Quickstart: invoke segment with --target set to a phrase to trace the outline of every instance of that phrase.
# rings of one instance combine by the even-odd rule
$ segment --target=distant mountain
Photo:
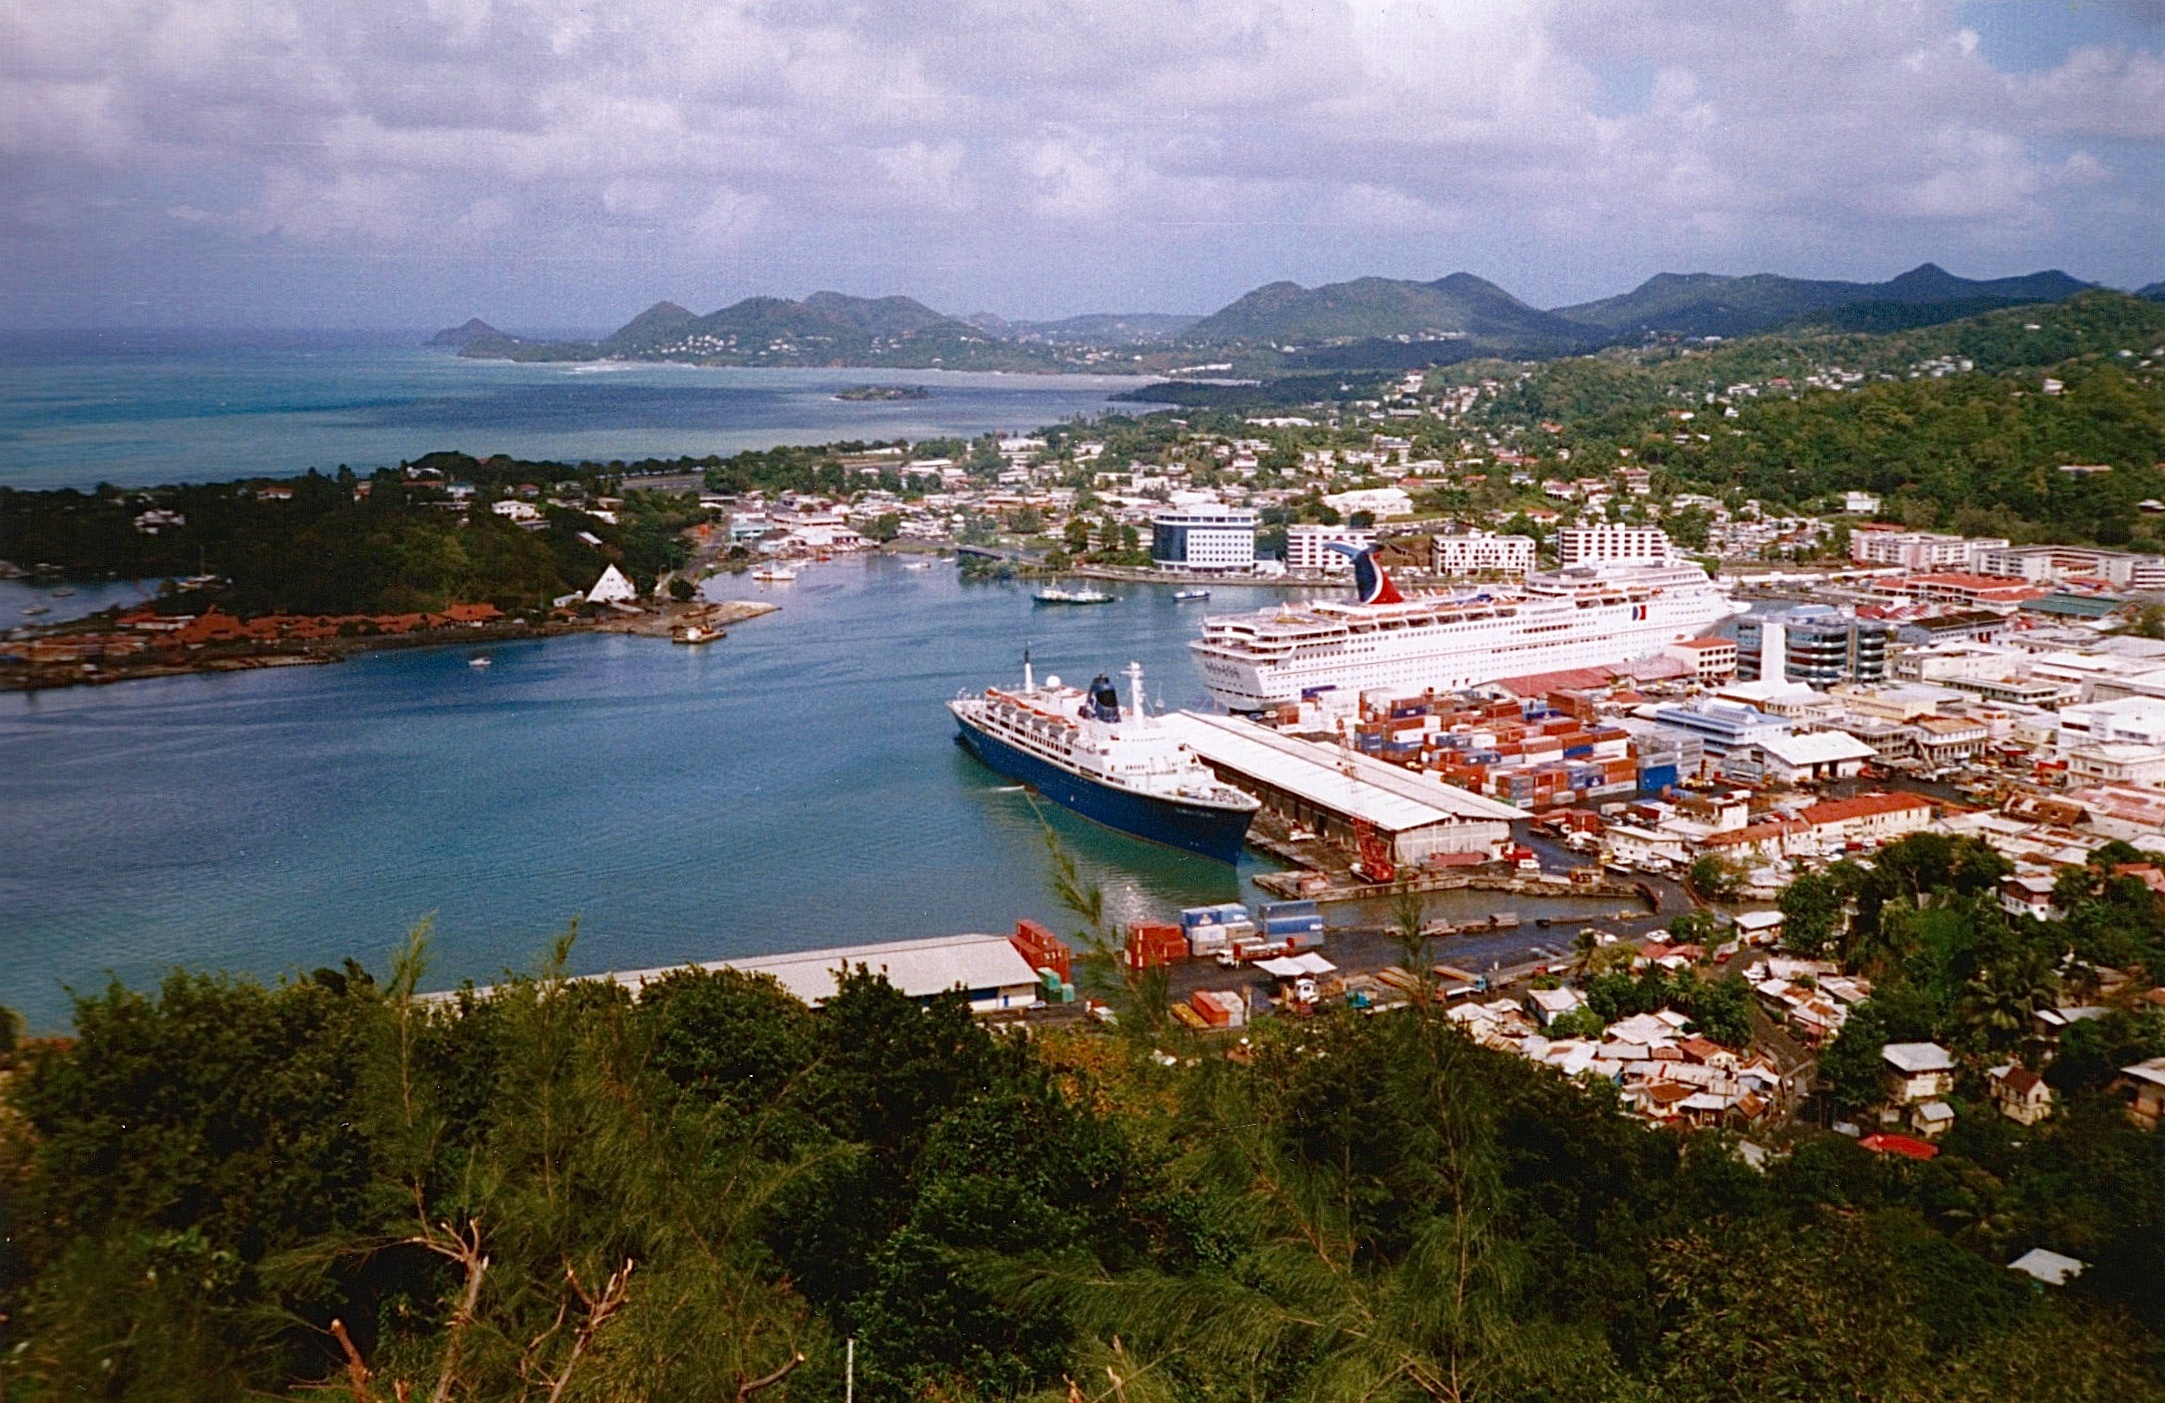
[[[691,311],[671,301],[662,301],[647,309],[601,342],[601,346],[611,350],[661,343],[698,319]]]
[[[1694,336],[1735,336],[1792,324],[1834,324],[1838,329],[1889,330],[1957,318],[1999,305],[2060,301],[2091,286],[2057,270],[1994,280],[1963,279],[1928,262],[1889,281],[1877,283],[1795,279],[1769,274],[1730,277],[1707,274],[1659,274],[1625,295],[1554,309],[1554,314],[1625,340],[1662,332]],[[1871,314],[1852,312],[1822,321],[1822,316],[1880,303],[1916,309],[1939,308],[1946,316],[1935,316],[1928,310]]]
[[[1262,286],[1188,328],[1181,340],[1197,346],[1273,346],[1311,350],[1320,346],[1348,346],[1370,341],[1412,345],[1424,343],[1467,343],[1464,350],[1487,354],[1560,354],[1591,347],[1601,337],[1590,328],[1529,306],[1493,284],[1467,273],[1456,273],[1430,283],[1371,277],[1309,289],[1288,281]]]
[[[1199,319],[1191,315],[1148,313],[1115,314],[1111,313],[1085,314],[1053,321],[1012,321],[988,312],[978,312],[961,319],[999,339],[1069,346],[1125,346],[1172,341]]]
[[[966,322],[941,314],[908,297],[863,298],[823,291],[801,301],[755,296],[703,316],[667,300],[654,305],[599,342],[526,342],[502,336],[477,338],[463,347],[462,355],[533,361],[617,359],[687,361],[713,365],[840,366],[977,369],[1067,369],[1052,353],[1001,341]]]
[[[505,334],[477,317],[456,327],[448,328],[435,333],[425,344],[429,346],[462,347],[479,340],[511,340]]]
[[[2165,281],[2153,283],[2138,290],[2134,295],[2149,300],[2165,302]]]

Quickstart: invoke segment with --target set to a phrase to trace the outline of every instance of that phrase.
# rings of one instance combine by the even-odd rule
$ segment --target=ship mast
[[[1131,661],[1124,673],[1129,682],[1135,720],[1142,721],[1146,716],[1145,698],[1142,684],[1143,670],[1139,661]]]
[[[1026,693],[1035,690],[1030,651],[1030,645],[1026,643],[1023,659],[1024,678],[1023,689]]]

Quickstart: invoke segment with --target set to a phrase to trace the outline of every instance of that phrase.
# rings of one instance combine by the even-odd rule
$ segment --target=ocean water
[[[945,701],[959,689],[1014,678],[1027,641],[1041,669],[1080,679],[1139,660],[1167,706],[1204,700],[1184,653],[1199,609],[1156,587],[1125,587],[1121,604],[1076,610],[1034,606],[1021,584],[963,584],[950,563],[911,572],[892,559],[851,559],[810,566],[793,586],[720,579],[715,595],[775,597],[784,607],[701,649],[617,636],[580,636],[497,647],[483,670],[460,647],[368,654],[342,664],[157,680],[0,699],[0,998],[46,1029],[65,1022],[65,986],[95,990],[109,974],[139,985],[178,965],[275,975],[356,957],[378,969],[410,923],[434,918],[437,985],[530,965],[554,932],[579,919],[575,964],[587,971],[970,930],[1007,930],[1020,915],[1064,922],[1048,891],[1044,828],[1028,800],[955,747]],[[1124,917],[1243,897],[1241,873],[1050,810],[1051,825]],[[1210,607],[1256,605],[1263,591],[1222,590]]]
[[[834,369],[732,369],[673,366],[531,365],[471,360],[417,345],[419,334],[8,333],[0,336],[0,487],[37,488],[142,485],[350,467],[363,472],[439,449],[570,461],[689,456],[848,439],[910,439],[1028,429],[1113,408],[1108,397],[1139,384],[1133,378]],[[839,402],[836,390],[869,383],[925,386],[926,400]]]
[[[95,992],[109,976],[142,987],[178,965],[275,977],[356,957],[380,972],[410,924],[434,921],[433,988],[532,966],[554,933],[579,920],[574,968],[591,971],[969,931],[1006,931],[1023,915],[1074,928],[1050,894],[1047,823],[1121,919],[1168,919],[1180,906],[1257,898],[1254,857],[1235,868],[1116,833],[1031,799],[961,751],[943,702],[962,689],[1018,679],[1026,643],[1039,670],[1076,682],[1141,661],[1148,695],[1168,707],[1209,705],[1186,654],[1203,612],[1265,607],[1282,591],[1219,586],[1208,603],[1174,601],[1170,586],[1114,585],[1119,604],[1081,608],[1034,605],[1024,584],[965,583],[947,561],[917,572],[879,556],[810,565],[793,585],[711,580],[712,596],[772,598],[783,607],[700,649],[623,636],[583,635],[491,647],[485,669],[461,646],[364,654],[334,665],[203,675],[0,697],[0,998],[45,1031],[66,1025],[69,988]],[[1588,903],[1455,892],[1431,898],[1431,913],[1461,922],[1500,906],[1533,916],[1589,912]],[[1450,956],[1495,958],[1551,934],[1530,929]],[[1332,920],[1388,921],[1388,911],[1339,909]]]

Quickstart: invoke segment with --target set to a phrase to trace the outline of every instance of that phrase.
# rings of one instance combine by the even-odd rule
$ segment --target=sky
[[[1261,283],[1475,272],[1544,308],[1618,293],[1663,270],[1883,279],[1926,260],[1977,278],[2052,268],[2124,288],[2165,277],[2165,0],[1809,0],[1745,4],[1615,0],[227,0],[0,0],[0,327],[435,327],[479,315],[506,329],[611,328],[661,298],[705,312],[747,295],[908,294],[944,311],[1041,318],[1095,311],[1208,312]]]

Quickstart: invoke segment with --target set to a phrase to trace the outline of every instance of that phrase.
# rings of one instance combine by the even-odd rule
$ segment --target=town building
[[[1555,533],[1554,541],[1559,565],[1565,567],[1613,562],[1666,562],[1674,556],[1674,549],[1666,534],[1658,527],[1604,523],[1595,525],[1563,527]]]
[[[2156,1057],[2121,1068],[2119,1080],[2131,1097],[2129,1111],[2131,1119],[2144,1130],[2155,1130],[2165,1118],[2165,1057]]]
[[[1744,616],[1735,621],[1740,679],[1790,680],[1821,688],[1843,682],[1884,680],[1888,646],[1895,636],[1895,626],[1883,621],[1858,618],[1829,605],[1802,605],[1769,616]]]
[[[1359,550],[1374,546],[1378,535],[1373,529],[1298,523],[1287,526],[1285,568],[1291,574],[1328,575],[1349,573],[1352,568],[1351,558],[1330,546],[1341,545]]]
[[[1410,516],[1415,512],[1411,497],[1402,489],[1394,487],[1355,490],[1327,495],[1322,499],[1327,506],[1349,518],[1356,512],[1367,512],[1375,519]]]
[[[1888,528],[1858,527],[1850,536],[1851,559],[1862,564],[1899,567],[1914,571],[1975,569],[1983,553],[2009,546],[2005,538],[1973,538],[1918,531],[1904,531]]]
[[[2006,1064],[1993,1069],[1986,1075],[1990,1093],[2001,1114],[2025,1126],[2034,1125],[2050,1115],[2053,1099],[2052,1089],[2036,1073],[2018,1064]]]
[[[1200,504],[1158,513],[1152,517],[1152,562],[1161,568],[1190,571],[1244,573],[1254,570],[1257,512],[1249,508]]]
[[[2010,577],[2033,583],[2050,583],[2073,579],[2097,580],[2114,587],[2136,590],[2165,590],[2165,557],[2063,545],[2010,546],[2002,542],[1978,555],[1974,568],[1981,574]]]
[[[1955,1065],[1948,1051],[1932,1042],[1889,1043],[1882,1048],[1881,1057],[1887,1068],[1888,1098],[1895,1105],[1909,1105],[1940,1098],[1952,1090]]]
[[[1736,675],[1740,652],[1736,640],[1720,637],[1701,637],[1679,640],[1661,649],[1663,655],[1685,663],[1690,669],[1693,679],[1702,683],[1724,682]]]
[[[1432,537],[1430,547],[1430,569],[1445,578],[1497,575],[1523,577],[1535,566],[1535,542],[1529,537],[1472,531],[1460,534],[1440,534]]]

